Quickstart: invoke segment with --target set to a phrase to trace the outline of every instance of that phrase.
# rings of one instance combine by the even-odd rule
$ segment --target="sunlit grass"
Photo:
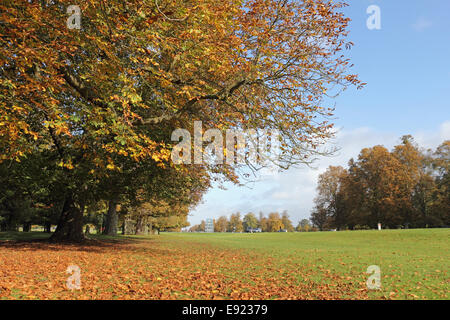
[[[315,281],[333,281],[326,276],[329,272],[351,280],[364,281],[369,275],[365,273],[369,265],[378,265],[381,270],[381,290],[369,291],[369,296],[373,298],[381,297],[447,299],[450,286],[449,268],[450,264],[450,229],[412,229],[410,230],[387,230],[296,233],[265,233],[243,234],[224,233],[204,234],[200,233],[170,234],[162,235],[169,240],[204,242],[212,245],[230,248],[239,248],[256,252],[260,252],[272,258],[275,263],[281,268],[285,268],[292,273],[297,273],[296,266],[311,269],[310,277]],[[303,277],[302,273],[298,272],[299,279]]]

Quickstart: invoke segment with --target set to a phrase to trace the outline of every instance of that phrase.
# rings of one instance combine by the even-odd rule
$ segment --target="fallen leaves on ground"
[[[346,298],[367,299],[367,292],[364,282],[341,276],[314,266],[302,266],[287,262],[280,266],[274,259],[263,254],[247,250],[222,248],[200,243],[184,243],[180,241],[163,241],[155,239],[116,241],[91,241],[81,245],[55,244],[44,242],[14,243],[5,242],[0,244],[0,298],[5,299],[341,299]],[[69,265],[79,266],[81,270],[81,290],[69,290],[65,284],[69,275],[65,271]],[[319,271],[322,281],[312,280]]]

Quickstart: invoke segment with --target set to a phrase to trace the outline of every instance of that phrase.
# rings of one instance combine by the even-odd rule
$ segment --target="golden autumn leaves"
[[[96,158],[115,158],[116,154],[139,161],[150,158],[157,162],[166,162],[168,146],[152,132],[161,126],[182,126],[189,130],[192,117],[219,129],[230,127],[265,128],[283,128],[285,149],[294,155],[305,149],[312,153],[321,139],[330,135],[330,125],[317,120],[331,113],[317,105],[327,86],[336,83],[342,86],[360,83],[355,76],[343,73],[348,62],[335,54],[343,47],[347,19],[336,11],[341,5],[314,1],[295,2],[254,0],[241,2],[204,0],[195,4],[166,1],[156,9],[154,1],[143,1],[98,3],[87,1],[80,3],[83,26],[80,30],[69,30],[64,27],[64,12],[56,4],[31,4],[25,1],[3,4],[4,36],[5,41],[2,47],[2,103],[4,158],[16,158],[32,149],[30,142],[25,143],[28,134],[39,144],[56,144],[55,140],[67,148],[82,146],[93,155],[89,161],[97,162]],[[175,22],[167,18],[186,17]],[[146,128],[138,123],[149,123]]]
[[[209,177],[215,175],[237,182],[240,174],[237,167],[229,164],[203,164],[199,167],[173,164],[169,158],[174,145],[170,135],[178,128],[192,132],[195,121],[202,121],[205,129],[229,130],[278,130],[281,153],[277,165],[285,170],[294,165],[309,163],[317,156],[327,153],[319,148],[333,134],[332,124],[328,122],[333,110],[322,103],[324,98],[350,86],[360,87],[361,83],[355,75],[349,73],[349,62],[341,52],[350,45],[345,39],[349,20],[339,11],[343,4],[328,1],[228,0],[174,1],[98,1],[86,0],[79,3],[81,18],[80,30],[67,28],[67,9],[71,1],[51,2],[4,1],[0,6],[2,43],[0,50],[0,161],[40,159],[48,163],[48,176],[53,175],[54,190],[64,190],[68,212],[61,217],[76,215],[78,220],[82,218],[85,205],[91,201],[110,197],[112,190],[105,190],[106,185],[117,187],[115,191],[133,198],[135,189],[143,185],[154,194],[156,189],[166,196],[164,189],[151,185],[155,176],[162,177],[177,172],[181,181],[190,176]],[[73,227],[78,231],[65,233],[82,237],[79,220]],[[123,182],[120,188],[109,181]],[[77,219],[67,218],[69,225]],[[68,228],[57,228],[57,233]]]

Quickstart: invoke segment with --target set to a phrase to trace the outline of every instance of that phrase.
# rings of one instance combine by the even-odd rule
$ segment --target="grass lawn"
[[[450,278],[448,272],[450,261],[450,229],[417,229],[410,230],[356,231],[334,232],[237,234],[165,233],[158,236],[140,237],[112,237],[93,236],[93,240],[81,245],[54,244],[43,241],[28,241],[34,239],[45,239],[49,234],[39,233],[0,233],[0,298],[5,299],[275,299],[449,299]],[[69,274],[64,273],[69,265],[78,265],[81,270],[81,290],[67,290],[66,283]],[[369,274],[365,273],[369,265],[378,265],[381,270],[381,290],[368,290],[366,284]]]

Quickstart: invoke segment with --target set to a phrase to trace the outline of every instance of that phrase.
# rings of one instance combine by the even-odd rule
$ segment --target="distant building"
[[[214,223],[213,219],[206,219],[205,224],[205,232],[208,233],[213,233],[214,231]]]
[[[261,228],[248,228],[246,231],[249,233],[253,233],[262,232]]]

